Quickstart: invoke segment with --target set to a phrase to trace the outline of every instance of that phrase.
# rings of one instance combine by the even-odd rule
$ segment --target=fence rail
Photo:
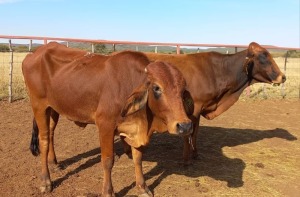
[[[225,47],[234,49],[234,52],[237,52],[239,48],[247,48],[249,45],[209,44],[178,43],[143,42],[119,41],[85,39],[63,38],[46,37],[26,36],[14,36],[0,35],[0,39],[5,40],[9,47],[9,52],[0,52],[0,100],[6,99],[10,102],[17,99],[27,97],[21,69],[21,64],[26,55],[32,50],[33,41],[42,41],[44,45],[51,41],[62,41],[67,42],[87,43],[91,44],[91,52],[94,52],[95,48],[94,44],[111,44],[116,51],[116,45],[128,45],[135,46],[137,51],[142,45],[155,47],[155,52],[157,52],[157,47],[164,46],[169,46],[176,47],[176,53],[179,54],[182,47]],[[261,45],[267,49],[282,50],[286,50],[286,56],[274,58],[280,68],[286,74],[288,81],[284,84],[282,84],[280,88],[271,86],[266,84],[256,84],[247,89],[242,96],[242,99],[257,98],[300,98],[300,58],[288,58],[288,51],[295,50],[299,52],[300,48],[282,47],[267,45]],[[21,41],[22,40],[28,41],[28,53],[13,52],[12,45]]]

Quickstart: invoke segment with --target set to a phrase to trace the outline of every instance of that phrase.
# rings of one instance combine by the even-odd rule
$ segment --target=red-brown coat
[[[282,83],[287,79],[281,71],[268,51],[256,43],[253,42],[249,44],[248,49],[234,54],[222,54],[215,52],[210,52],[191,54],[183,54],[179,55],[173,54],[164,54],[146,53],[147,57],[152,61],[160,60],[171,63],[177,67],[183,74],[187,82],[187,88],[191,95],[194,101],[194,108],[193,119],[194,125],[193,142],[193,146],[189,146],[188,138],[185,140],[184,153],[184,159],[186,162],[189,158],[190,148],[193,149],[193,157],[197,157],[196,140],[196,135],[199,125],[200,115],[201,115],[208,119],[213,119],[221,114],[231,107],[239,98],[244,89],[248,86],[257,82],[278,84]]]
[[[133,158],[136,170],[136,181],[137,187],[142,194],[150,196],[152,195],[145,183],[141,167],[142,147],[147,145],[152,132],[160,129],[155,126],[155,121],[164,122],[163,128],[174,134],[181,135],[189,135],[192,130],[192,124],[185,112],[185,107],[182,101],[185,90],[186,83],[181,73],[174,66],[160,62],[150,63],[146,56],[137,52],[124,52],[111,56],[105,56],[92,54],[76,49],[71,49],[57,43],[49,43],[26,57],[23,62],[22,68],[34,115],[33,134],[31,148],[34,155],[41,154],[42,176],[42,192],[50,192],[52,188],[48,167],[48,163],[57,163],[53,143],[54,130],[59,119],[59,115],[63,115],[81,126],[88,124],[96,124],[99,131],[99,136],[101,147],[101,160],[104,171],[104,175],[102,191],[102,196],[114,196],[111,178],[111,172],[114,161],[113,143],[115,134],[119,133],[125,141],[132,146]]]

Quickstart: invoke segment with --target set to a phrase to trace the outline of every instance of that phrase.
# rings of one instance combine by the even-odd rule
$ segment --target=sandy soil
[[[148,185],[156,197],[167,196],[186,196],[190,197],[205,196],[299,196],[300,192],[300,100],[264,100],[262,101],[240,101],[219,117],[211,121],[201,119],[201,125],[198,137],[199,158],[189,167],[183,167],[181,163],[183,142],[181,138],[167,134],[157,134],[153,136],[144,156],[143,166]],[[31,155],[29,148],[31,133],[32,114],[29,102],[24,99],[10,104],[1,100],[0,108],[0,196],[86,196],[90,197],[95,196],[101,191],[102,179],[98,134],[94,125],[90,125],[84,130],[62,117],[56,131],[55,141],[56,151],[61,169],[51,173],[55,188],[52,193],[43,195],[39,191],[40,158]],[[123,152],[121,144],[116,137],[116,152],[119,157],[113,169],[113,185],[117,196],[132,196],[136,194],[133,162]]]

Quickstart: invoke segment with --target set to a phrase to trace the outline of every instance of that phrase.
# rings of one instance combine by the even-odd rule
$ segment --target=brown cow
[[[141,161],[142,153],[142,147],[148,144],[150,135],[159,128],[155,126],[155,122],[164,122],[164,127],[171,133],[184,136],[192,133],[192,123],[186,115],[182,101],[185,90],[186,83],[181,73],[173,66],[160,62],[150,63],[146,56],[137,52],[125,52],[110,56],[95,55],[76,49],[71,49],[57,43],[50,43],[39,48],[36,52],[27,56],[23,62],[22,68],[34,115],[31,150],[34,155],[41,154],[41,162],[42,168],[41,177],[42,181],[41,192],[48,192],[52,191],[52,186],[48,167],[48,163],[57,163],[53,142],[54,130],[57,124],[60,114],[65,116],[79,125],[96,124],[98,129],[101,148],[101,160],[104,171],[104,175],[102,191],[102,196],[114,196],[111,178],[111,172],[114,162],[114,151],[113,147],[114,135],[118,133],[132,146],[133,157],[136,175],[136,184],[139,192],[145,196],[152,196],[144,180]]]
[[[258,82],[273,84],[277,84],[284,83],[286,79],[285,75],[280,70],[270,54],[267,50],[256,43],[252,42],[248,47],[248,49],[234,54],[222,54],[215,52],[209,52],[193,54],[184,54],[180,55],[172,54],[166,54],[146,53],[147,57],[152,61],[158,60],[171,63],[177,67],[183,74],[187,82],[187,88],[191,95],[194,101],[194,112],[192,117],[194,125],[194,131],[192,135],[192,142],[189,146],[189,138],[185,137],[184,156],[184,161],[188,164],[190,158],[190,154],[192,151],[192,157],[197,157],[196,136],[199,127],[200,115],[201,115],[208,119],[213,119],[221,114],[232,106],[239,98],[244,89],[248,86]]]

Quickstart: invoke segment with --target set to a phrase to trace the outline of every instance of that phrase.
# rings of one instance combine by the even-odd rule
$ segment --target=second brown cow
[[[187,82],[187,87],[194,101],[194,110],[192,118],[194,123],[194,130],[192,138],[192,145],[190,145],[190,138],[185,138],[184,155],[184,159],[186,163],[189,163],[190,155],[196,158],[197,154],[196,140],[197,132],[199,127],[200,115],[208,119],[213,119],[221,114],[231,107],[239,98],[245,88],[255,83],[262,82],[260,83],[277,84],[284,83],[286,79],[285,75],[281,71],[269,52],[265,48],[254,42],[249,44],[247,49],[235,54],[222,54],[215,52],[210,52],[191,54],[182,54],[178,55],[174,54],[166,54],[146,53],[147,57],[152,61],[160,60],[171,63],[177,67],[183,74]]]

